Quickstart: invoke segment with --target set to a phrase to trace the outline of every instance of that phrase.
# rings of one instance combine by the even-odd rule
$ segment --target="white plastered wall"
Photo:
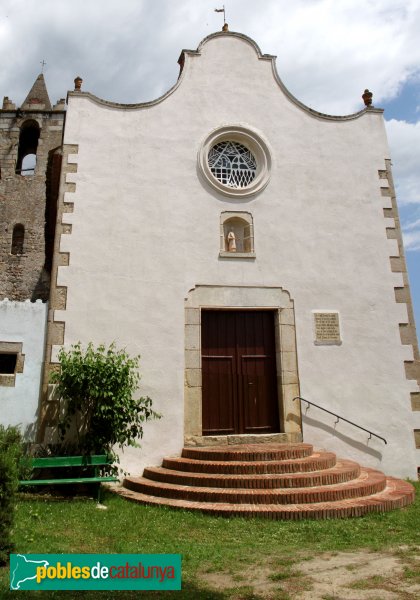
[[[78,144],[77,173],[68,175],[67,180],[76,183],[76,191],[64,198],[74,203],[74,212],[63,217],[72,227],[71,235],[62,236],[60,251],[70,253],[70,267],[59,267],[58,284],[68,288],[66,311],[55,311],[55,320],[65,322],[65,346],[77,341],[116,342],[135,354],[141,354],[142,394],[151,396],[163,419],[147,425],[142,450],[127,449],[122,457],[123,467],[136,474],[147,464],[158,464],[164,455],[179,453],[184,442],[184,300],[196,284],[278,286],[289,292],[295,307],[300,394],[386,437],[388,446],[340,423],[332,428],[330,419],[311,409],[304,421],[304,440],[396,475],[415,477],[417,461],[412,432],[415,426],[409,399],[415,385],[405,379],[404,361],[411,358],[410,346],[401,346],[398,323],[407,321],[405,306],[395,304],[394,286],[402,285],[401,275],[391,272],[389,256],[397,254],[396,241],[387,239],[383,211],[390,201],[381,195],[378,174],[389,154],[381,113],[372,111],[350,120],[327,120],[310,114],[286,97],[273,77],[272,61],[258,56],[252,44],[243,39],[228,35],[211,38],[202,46],[200,55],[187,54],[180,85],[160,103],[131,109],[104,105],[84,94],[69,96],[64,144]],[[196,159],[202,142],[214,128],[235,124],[256,132],[268,145],[272,157],[271,180],[264,190],[251,198],[231,199],[209,187],[200,174]],[[253,215],[256,259],[219,259],[220,215],[224,211],[248,211]],[[313,310],[339,311],[343,343],[339,346],[314,345]]]
[[[0,301],[0,341],[22,344],[22,353],[24,357],[23,372],[15,374],[15,385],[8,387],[0,386],[0,423],[5,426],[12,425],[19,426],[27,439],[31,440],[35,438],[41,377],[44,355],[45,332],[46,328],[47,304],[39,300],[33,303],[28,300],[23,302],[5,300]]]

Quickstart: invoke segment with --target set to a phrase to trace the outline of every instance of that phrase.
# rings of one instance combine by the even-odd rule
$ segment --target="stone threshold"
[[[229,445],[254,444],[285,443],[298,443],[302,442],[302,437],[301,433],[274,433],[270,434],[243,434],[229,435],[207,436],[186,436],[184,440],[184,447],[190,447],[218,446]]]

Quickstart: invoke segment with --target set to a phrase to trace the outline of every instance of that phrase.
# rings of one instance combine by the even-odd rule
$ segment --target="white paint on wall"
[[[173,93],[156,105],[130,109],[98,104],[86,94],[70,94],[64,144],[78,144],[77,173],[70,176],[77,189],[65,199],[74,203],[74,212],[63,216],[73,226],[71,235],[61,236],[61,251],[70,253],[70,266],[58,268],[58,285],[68,286],[66,311],[55,310],[55,320],[65,322],[65,346],[77,341],[116,342],[141,357],[142,394],[151,396],[163,419],[147,425],[141,451],[127,449],[121,459],[125,469],[139,474],[145,464],[158,464],[164,455],[179,453],[183,445],[184,407],[184,298],[196,284],[278,286],[288,291],[295,303],[299,375],[302,395],[384,436],[389,444],[370,440],[353,428],[332,425],[327,417],[311,410],[304,419],[304,440],[396,475],[415,477],[418,461],[413,439],[414,415],[410,409],[410,394],[417,386],[405,379],[404,360],[410,359],[410,348],[400,343],[399,323],[408,321],[404,305],[395,304],[394,286],[402,285],[402,275],[391,272],[389,256],[397,254],[396,241],[387,239],[385,229],[394,222],[383,217],[383,207],[390,206],[389,199],[381,195],[378,174],[389,154],[382,114],[371,110],[352,120],[325,120],[304,110],[283,93],[273,75],[271,60],[258,58],[254,47],[244,39],[227,35],[210,38],[201,48],[201,55],[187,55],[181,81]],[[230,125],[256,130],[272,152],[271,179],[265,190],[249,198],[229,198],[211,188],[201,176],[196,162],[202,141],[216,128]],[[219,258],[220,213],[234,209],[253,213],[256,259],[228,261]],[[313,310],[338,310],[343,344],[338,346],[314,345]]]
[[[44,348],[48,305],[40,300],[33,303],[28,300],[22,302],[5,300],[0,301],[0,341],[22,343],[22,352],[25,356],[23,373],[16,373],[15,387],[0,387],[0,423],[5,426],[12,425],[19,426],[29,441],[34,439],[37,420],[42,368],[44,357]]]

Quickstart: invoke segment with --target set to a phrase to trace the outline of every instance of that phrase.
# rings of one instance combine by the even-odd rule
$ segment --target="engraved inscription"
[[[315,329],[315,343],[322,344],[334,344],[341,343],[339,319],[338,313],[314,313]]]

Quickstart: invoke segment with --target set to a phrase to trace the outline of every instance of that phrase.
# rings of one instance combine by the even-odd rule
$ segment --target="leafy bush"
[[[138,371],[139,357],[130,358],[125,350],[117,350],[114,343],[107,348],[101,344],[96,350],[91,342],[84,351],[80,342],[71,347],[68,351],[61,349],[59,355],[60,370],[51,374],[51,382],[57,384],[57,391],[60,397],[66,401],[64,416],[59,425],[61,436],[63,440],[73,425],[76,429],[79,452],[89,454],[106,452],[115,459],[117,458],[112,449],[116,444],[121,448],[125,445],[138,446],[137,439],[143,437],[143,424],[148,420],[160,416],[152,410],[152,400],[148,397],[134,398],[140,379]]]
[[[16,495],[20,474],[20,461],[23,455],[23,446],[20,431],[15,427],[9,427],[5,428],[0,424],[0,565],[7,562],[9,554],[13,549],[12,534],[12,529],[14,517]]]

